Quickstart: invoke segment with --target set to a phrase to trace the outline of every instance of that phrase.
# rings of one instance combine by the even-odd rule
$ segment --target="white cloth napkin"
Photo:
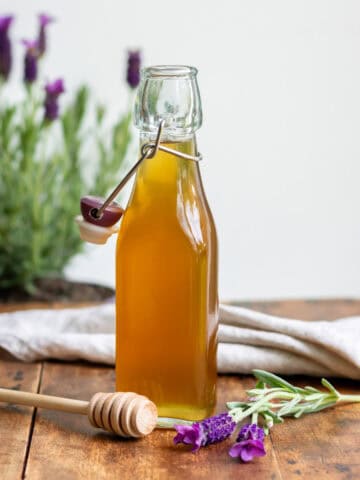
[[[333,321],[306,321],[281,318],[234,306],[220,305],[220,318],[218,358],[218,371],[222,373],[249,373],[255,368],[268,370],[281,374],[299,374],[337,376],[360,379],[360,317],[343,318]],[[55,310],[37,310],[19,311],[0,314],[0,346],[17,358],[24,361],[31,361],[49,358],[65,360],[75,360],[80,359],[114,365],[115,351],[114,322],[115,314],[114,304],[102,304],[98,306],[88,308]]]

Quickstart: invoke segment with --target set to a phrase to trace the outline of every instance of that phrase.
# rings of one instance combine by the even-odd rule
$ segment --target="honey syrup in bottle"
[[[119,230],[116,253],[116,387],[118,391],[132,391],[148,396],[158,406],[159,416],[195,420],[211,415],[216,401],[216,365],[218,304],[217,285],[217,242],[215,226],[203,189],[198,162],[159,150],[155,156],[142,162],[137,172],[131,196]],[[193,156],[197,154],[195,132],[201,126],[202,114],[195,68],[180,66],[147,67],[143,72],[135,108],[135,124],[140,130],[140,145],[154,141],[160,120],[164,120],[161,145]]]

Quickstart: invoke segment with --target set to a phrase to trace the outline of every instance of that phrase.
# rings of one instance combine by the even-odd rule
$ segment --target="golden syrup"
[[[159,416],[195,420],[211,415],[214,407],[216,394],[217,294],[217,243],[215,227],[203,190],[198,164],[159,150],[154,158],[145,160],[139,167],[130,200],[122,221],[118,236],[116,256],[116,387],[118,391],[133,391],[147,396],[157,404]],[[167,147],[193,155],[195,151],[194,139],[179,142],[163,143]]]

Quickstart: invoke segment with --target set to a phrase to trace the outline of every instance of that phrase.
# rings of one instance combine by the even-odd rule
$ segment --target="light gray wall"
[[[1,12],[14,12],[19,16],[13,31],[17,39],[32,35],[35,28],[34,14],[45,10],[55,15],[59,21],[50,27],[51,49],[44,68],[49,79],[63,74],[69,91],[82,81],[89,81],[99,97],[120,111],[126,105],[126,90],[122,80],[126,46],[143,48],[146,64],[183,63],[197,66],[204,110],[204,125],[199,134],[199,145],[205,157],[203,173],[206,190],[217,223],[220,246],[220,293],[222,298],[260,298],[295,296],[360,295],[360,161],[360,1],[281,1],[261,0],[257,1],[133,0],[83,0],[54,2],[35,0],[2,0]],[[105,247],[90,247],[87,254],[75,260],[68,270],[69,277],[98,281],[112,285],[114,280],[114,241]]]

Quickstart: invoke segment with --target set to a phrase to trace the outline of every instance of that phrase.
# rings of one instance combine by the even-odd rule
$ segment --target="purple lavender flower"
[[[37,78],[38,67],[39,49],[37,40],[29,41],[31,40],[24,40],[21,42],[25,45],[26,49],[24,60],[24,79],[25,83],[33,83]]]
[[[141,62],[140,51],[129,51],[128,53],[127,72],[127,82],[129,86],[133,89],[137,87],[140,81],[140,64]]]
[[[237,439],[237,441],[250,439],[263,441],[265,436],[263,428],[260,427],[255,423],[251,424],[247,424],[242,427],[239,432]]]
[[[243,462],[247,462],[252,461],[254,457],[267,455],[264,446],[264,430],[260,427],[255,424],[247,424],[242,427],[238,435],[236,442],[229,451],[229,456],[236,458],[240,458]]]
[[[221,413],[221,414],[208,418],[200,422],[196,422],[191,425],[175,425],[174,427],[178,433],[177,434],[174,439],[174,444],[182,443],[192,445],[192,452],[195,452],[204,446],[222,441],[229,437],[233,432],[236,426],[236,424],[228,413]]]
[[[46,28],[48,24],[52,23],[54,20],[54,18],[46,14],[40,14],[39,17],[39,25],[38,44],[39,56],[41,56],[45,53],[47,44],[46,32]]]
[[[44,102],[45,112],[44,118],[48,121],[53,121],[58,117],[59,113],[58,99],[59,95],[65,91],[63,79],[58,79],[51,83],[47,83],[45,87],[46,97]]]
[[[8,35],[8,31],[11,24],[13,20],[13,16],[10,15],[6,16],[0,16],[0,77],[2,77],[6,80],[10,74],[12,61],[11,46],[10,40]]]

